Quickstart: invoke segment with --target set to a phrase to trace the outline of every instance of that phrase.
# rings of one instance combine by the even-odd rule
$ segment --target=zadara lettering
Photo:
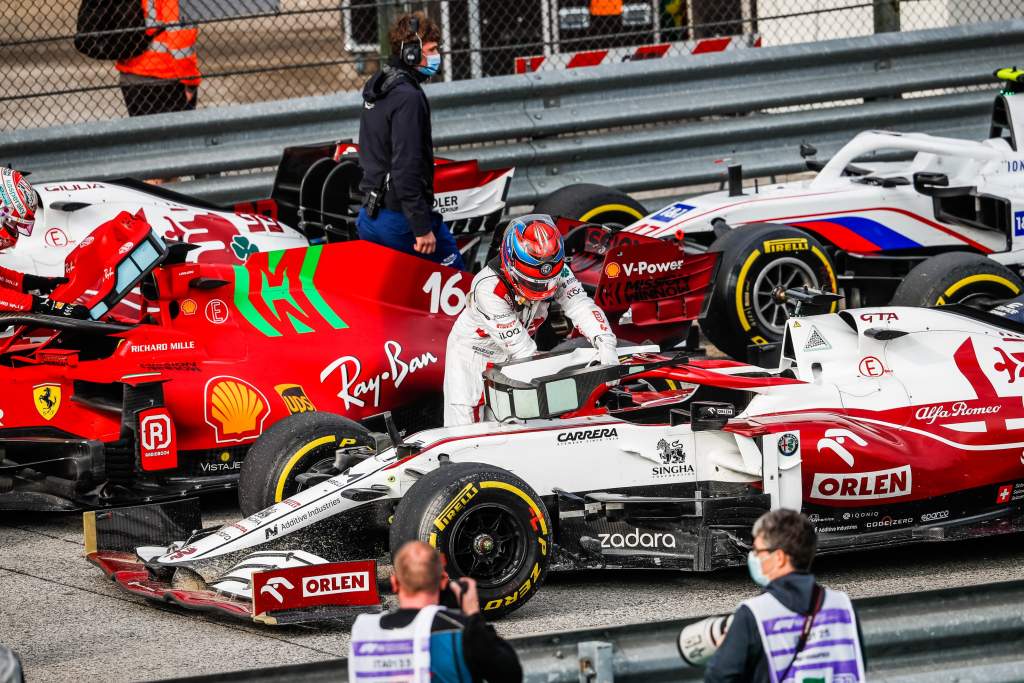
[[[441,513],[434,521],[434,525],[439,531],[443,531],[446,527],[465,506],[471,500],[476,496],[479,491],[477,487],[471,482],[464,487],[459,493],[457,497],[448,504]]]
[[[438,362],[437,357],[428,352],[405,361],[401,356],[403,349],[399,342],[390,340],[383,344],[388,367],[387,371],[362,379],[362,365],[360,359],[354,356],[343,356],[332,362],[321,371],[320,376],[321,383],[325,382],[333,373],[337,373],[340,386],[337,396],[343,401],[346,411],[354,406],[365,407],[371,395],[373,407],[379,406],[383,382],[389,381],[395,389],[399,389],[410,375]]]
[[[647,549],[658,548],[677,548],[676,539],[671,533],[641,532],[638,528],[626,534],[616,533],[598,533],[603,548],[614,549],[630,549],[643,548]]]

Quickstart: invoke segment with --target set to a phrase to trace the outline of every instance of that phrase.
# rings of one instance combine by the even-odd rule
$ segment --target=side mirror
[[[961,187],[949,187],[949,179],[947,174],[921,171],[913,174],[913,184],[915,191],[925,196],[940,198],[956,197],[970,194],[975,189],[969,186]]]
[[[720,402],[693,402],[690,407],[691,431],[721,430],[737,412],[732,404]]]

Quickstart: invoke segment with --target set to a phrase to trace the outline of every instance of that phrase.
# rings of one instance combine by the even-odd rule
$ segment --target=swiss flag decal
[[[1012,491],[1012,485],[1004,485],[999,488],[996,499],[996,504],[1002,504],[1010,502]]]

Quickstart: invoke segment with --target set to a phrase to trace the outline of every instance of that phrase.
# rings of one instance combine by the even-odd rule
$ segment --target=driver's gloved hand
[[[594,348],[597,352],[599,361],[601,365],[619,365],[619,360],[616,339],[613,335],[599,335],[592,340]]]
[[[33,296],[32,312],[67,318],[81,319],[82,320],[89,319],[89,310],[85,306],[78,304],[59,302],[43,297]]]
[[[36,291],[43,295],[48,295],[59,286],[69,281],[67,277],[46,277],[29,274],[24,274],[22,278],[22,288],[24,292],[29,292]]]

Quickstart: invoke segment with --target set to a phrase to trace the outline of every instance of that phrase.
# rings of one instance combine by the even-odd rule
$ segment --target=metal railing
[[[726,157],[743,164],[748,177],[797,172],[805,168],[796,148],[801,141],[813,142],[825,157],[862,129],[890,128],[983,139],[995,86],[991,71],[1024,48],[1024,20],[749,50],[440,84],[427,86],[433,109],[435,143],[442,155],[478,159],[487,166],[516,165],[511,203],[528,205],[565,184],[591,181],[631,191],[675,188],[724,178]],[[284,146],[357,136],[361,99],[355,94],[342,94],[56,128],[14,131],[0,138],[0,161],[34,173],[33,181],[136,176],[146,178],[198,176],[176,188],[210,200],[224,202],[253,199],[268,194],[275,166]]]
[[[1007,683],[1020,681],[1024,670],[1024,580],[916,593],[854,600],[863,633],[869,680],[891,683],[931,683],[956,680]],[[522,661],[525,683],[659,683],[663,681],[702,681],[703,669],[684,668],[676,642],[681,628],[699,619],[688,619],[515,638],[511,641]],[[208,681],[347,681],[347,661],[338,660],[176,680],[198,683]]]

